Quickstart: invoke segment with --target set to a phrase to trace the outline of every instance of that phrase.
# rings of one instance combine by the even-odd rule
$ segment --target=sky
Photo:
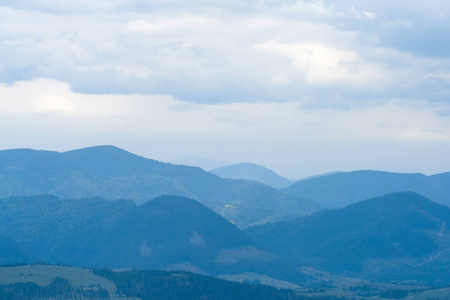
[[[450,2],[441,0],[355,1],[304,0],[300,1],[251,0],[247,1],[111,0],[106,1],[2,0],[0,7],[0,149],[27,148],[63,151],[97,145],[114,145],[143,156],[164,161],[196,161],[205,168],[228,163],[251,162],[264,165],[284,176],[293,179],[339,170],[376,169],[399,172],[419,172],[430,174],[450,171]]]

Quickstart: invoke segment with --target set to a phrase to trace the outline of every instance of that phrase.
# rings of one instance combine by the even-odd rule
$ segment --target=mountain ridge
[[[450,173],[442,173],[428,176],[420,173],[398,173],[369,170],[358,170],[360,171],[343,172],[299,181],[287,188],[282,189],[284,192],[309,199],[318,203],[327,208],[339,208],[367,199],[394,192],[415,192],[424,196],[436,202],[450,206]]]
[[[446,225],[450,223],[450,208],[432,201],[416,193],[408,192],[406,193],[394,193],[362,201],[343,208],[321,211],[308,216],[289,221],[284,221],[252,227],[246,230],[250,237],[266,250],[284,257],[301,258],[313,267],[343,275],[381,281],[418,279],[424,282],[436,284],[444,275],[450,264],[450,237],[450,232]]]
[[[263,166],[247,162],[242,162],[244,163],[240,163],[222,167],[211,170],[209,172],[219,176],[222,178],[251,180],[260,182],[277,189],[290,186],[294,183],[294,182],[279,175],[273,171]]]
[[[36,150],[0,150],[0,198],[15,196],[30,196],[42,194],[49,194],[68,199],[92,198],[97,196],[112,200],[117,199],[129,199],[141,204],[162,195],[169,194],[192,198],[201,202],[241,227],[294,215],[300,215],[309,213],[321,207],[310,201],[286,194],[263,184],[249,181],[223,179],[200,168],[175,165],[142,157],[113,146],[97,146],[63,152]]]

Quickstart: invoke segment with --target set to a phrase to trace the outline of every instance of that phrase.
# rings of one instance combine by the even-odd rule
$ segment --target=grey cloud
[[[426,5],[419,1],[397,2],[378,1],[354,3],[350,1],[245,1],[144,1],[134,0],[59,2],[44,0],[30,2],[22,0],[14,1],[7,0],[0,9],[0,55],[4,58],[0,62],[0,81],[11,83],[22,80],[43,77],[69,82],[74,91],[88,93],[133,93],[170,94],[181,100],[206,103],[266,101],[296,101],[304,99],[315,99],[319,106],[336,103],[334,99],[344,99],[348,102],[368,100],[381,97],[415,98],[446,102],[449,90],[448,81],[426,75],[442,72],[449,68],[450,62],[446,56],[450,49],[450,42],[443,38],[449,26],[446,15],[450,5],[440,1],[432,1]],[[300,61],[293,51],[306,43],[317,43],[330,51],[329,64],[320,65],[320,57],[314,58],[319,61],[312,66]],[[272,42],[294,49],[288,54],[262,51],[255,46]],[[350,62],[332,55],[349,52],[354,56]],[[379,77],[367,83],[358,79],[363,74]],[[320,81],[327,74],[323,74],[327,68],[333,68],[335,73]],[[342,72],[344,80],[336,80]]]

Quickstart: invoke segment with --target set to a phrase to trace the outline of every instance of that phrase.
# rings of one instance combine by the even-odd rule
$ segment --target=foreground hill
[[[354,171],[352,172],[343,172],[300,181],[283,190],[288,193],[310,199],[328,208],[336,208],[341,207],[367,199],[394,192],[405,192],[410,191],[418,193],[436,202],[450,206],[450,173],[445,173],[428,176],[421,174],[411,174],[393,173],[377,171]]]
[[[23,261],[44,261],[52,263],[62,262],[82,266],[94,265],[121,268],[159,268],[177,264],[194,267],[212,269],[218,254],[225,250],[253,246],[245,234],[222,217],[194,200],[173,196],[163,196],[139,206],[130,201],[109,201],[101,199],[62,200],[52,196],[41,196],[26,198],[12,198],[0,200],[0,241],[9,246],[1,250],[6,253],[1,259],[6,263],[15,263]]]
[[[67,199],[77,199],[99,197],[110,199],[128,199],[140,204],[161,195],[168,194],[183,196],[195,199],[242,227],[292,215],[300,215],[317,210],[319,206],[309,201],[285,194],[261,183],[241,180],[226,180],[198,168],[168,164],[141,157],[112,146],[97,146],[63,153],[22,149],[0,151],[0,198],[14,196],[29,196],[41,194],[50,194]]]
[[[65,247],[74,251],[72,255],[60,256],[58,260],[77,265],[98,265],[116,268],[144,268],[185,269],[199,272],[210,273],[214,271],[217,257],[223,252],[238,249],[254,248],[253,244],[242,231],[220,216],[196,201],[186,198],[171,196],[163,196],[133,208],[115,218],[107,220],[79,235],[72,237],[59,252],[63,252]]]
[[[0,199],[0,234],[13,241],[12,245],[21,250],[14,253],[22,253],[21,257],[15,257],[5,260],[4,263],[15,263],[25,261],[37,262],[35,261],[60,262],[53,259],[72,250],[66,247],[67,240],[70,240],[72,236],[80,235],[106,221],[117,217],[137,206],[132,201],[108,201],[101,199],[63,200],[53,196],[37,196],[33,197]]]
[[[38,262],[60,263],[78,266],[93,266],[125,269],[130,268],[146,268],[184,270],[213,275],[255,272],[283,280],[288,279],[298,284],[306,281],[309,277],[293,268],[292,263],[281,260],[275,255],[261,250],[239,229],[221,216],[194,200],[175,196],[163,196],[139,206],[130,201],[111,201],[100,199],[62,200],[53,196],[38,196],[40,197],[12,198],[0,200],[0,242],[3,247],[0,253],[0,261],[7,264]]]
[[[285,257],[304,259],[306,263],[316,268],[340,274],[374,280],[418,280],[422,282],[434,284],[449,283],[450,273],[450,219],[450,208],[440,205],[414,193],[395,193],[365,201],[340,209],[319,212],[307,217],[258,226],[248,229],[247,233],[265,249]]]
[[[287,187],[293,184],[293,181],[287,179],[281,176],[269,169],[263,166],[250,163],[241,163],[222,167],[211,170],[210,172],[222,178],[235,179],[239,179],[250,180],[260,182],[277,189]]]

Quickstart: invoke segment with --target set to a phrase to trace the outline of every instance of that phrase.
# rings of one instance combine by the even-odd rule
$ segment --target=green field
[[[350,299],[395,299],[395,295],[381,296],[388,291],[394,291],[405,294],[399,299],[430,300],[438,300],[450,299],[450,287],[431,289],[425,286],[376,282],[347,277],[338,276],[308,268],[301,270],[321,282],[322,287],[315,289],[303,289],[291,283],[276,280],[272,278],[254,273],[246,273],[238,275],[225,275],[220,277],[224,279],[241,282],[257,283],[274,286],[278,288],[290,289],[295,290],[299,295],[316,296],[328,296],[347,297]],[[118,293],[116,285],[108,279],[95,275],[91,270],[78,268],[60,266],[44,265],[26,265],[24,266],[0,267],[0,284],[6,285],[21,282],[33,282],[41,286],[46,286],[50,284],[54,278],[59,277],[67,279],[71,286],[87,290],[103,288],[107,290],[111,299],[134,300],[138,300],[138,298],[128,298]]]
[[[54,278],[59,277],[67,279],[72,287],[79,287],[85,289],[91,289],[104,288],[109,292],[111,299],[136,300],[137,298],[118,297],[116,284],[102,277],[93,274],[91,270],[70,267],[46,265],[26,265],[24,266],[0,267],[0,283],[5,285],[20,282],[33,282],[41,286],[46,286],[50,284]]]
[[[302,288],[288,282],[276,280],[266,276],[253,273],[246,273],[235,275],[221,275],[220,278],[240,282],[258,283],[272,286],[278,288],[282,288],[295,290],[298,294],[310,296],[329,296],[346,297],[350,299],[360,300],[367,299],[396,299],[392,295],[381,297],[380,295],[389,291],[395,291],[398,293],[405,293],[406,296],[399,299],[432,300],[443,300],[450,299],[450,288],[443,288],[431,289],[425,286],[410,284],[400,284],[380,282],[376,282],[355,278],[333,275],[329,273],[320,271],[310,268],[305,268],[301,271],[315,278],[314,279],[321,282],[322,287],[318,288]]]
[[[301,289],[297,290],[300,294],[317,296],[324,295],[332,295],[340,297],[345,297],[357,299],[396,299],[392,295],[381,297],[380,295],[389,291],[394,291],[402,293],[401,291],[405,291],[405,296],[398,299],[436,300],[443,300],[450,299],[450,288],[429,289],[430,287],[420,285],[408,284],[400,284],[368,281],[356,278],[332,275],[326,272],[322,272],[309,268],[302,269],[302,271],[318,280],[322,281],[326,287],[315,290],[309,289]]]

